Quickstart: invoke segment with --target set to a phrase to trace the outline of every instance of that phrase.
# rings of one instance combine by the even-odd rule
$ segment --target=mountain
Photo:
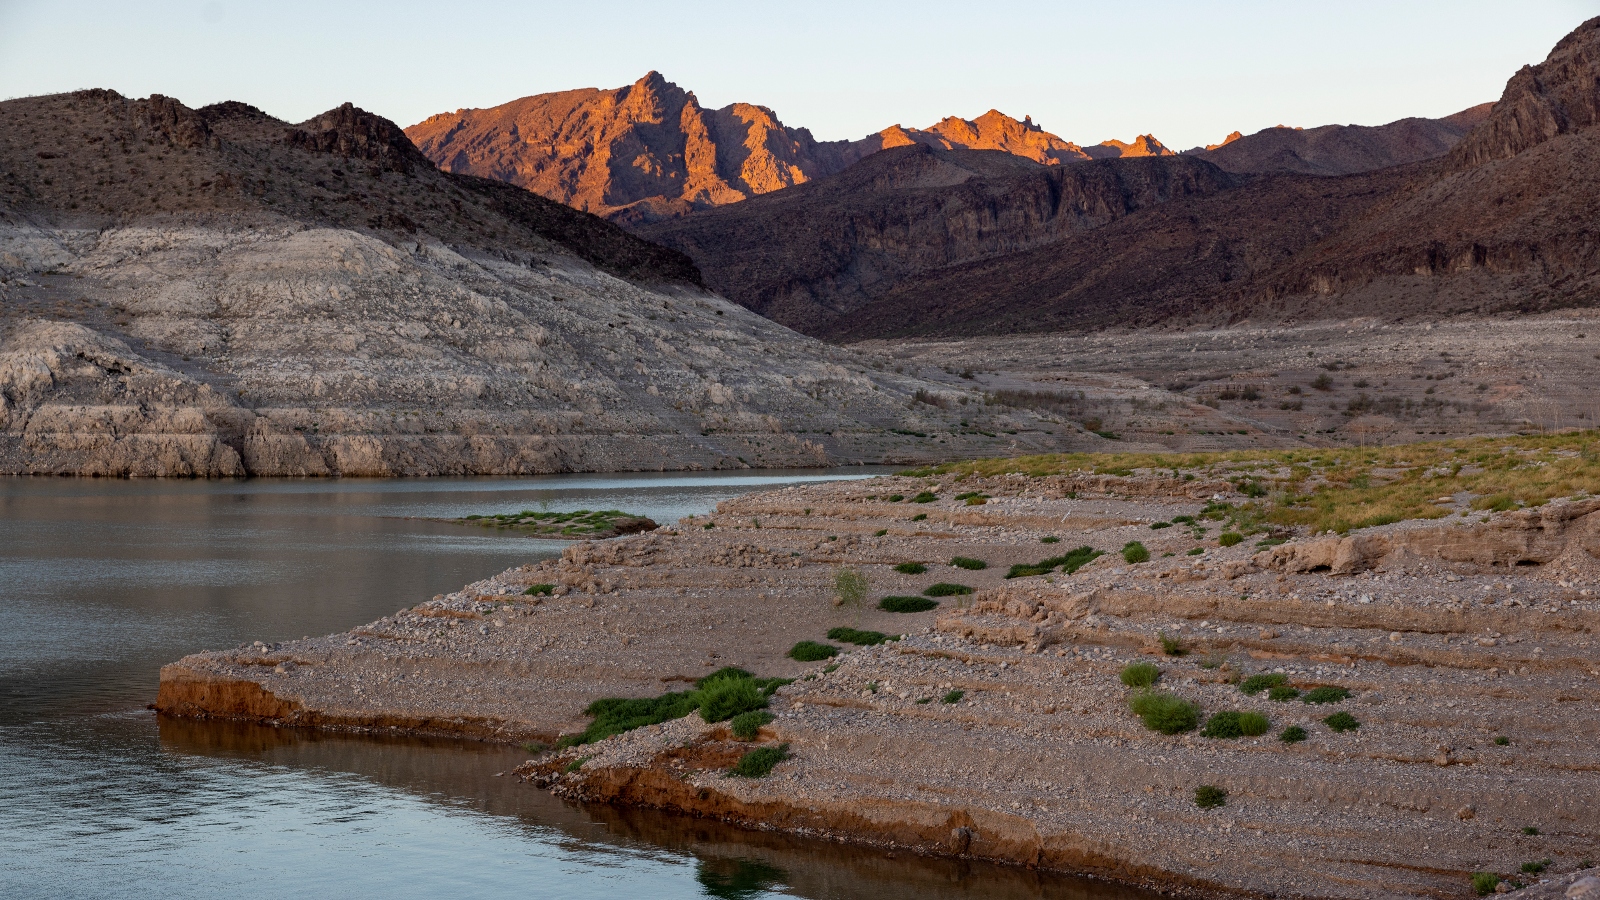
[[[433,116],[405,130],[421,152],[444,170],[510,182],[547,198],[634,226],[742,201],[832,175],[879,151],[918,143],[941,149],[998,150],[1046,165],[1128,156],[1166,155],[1171,152],[1147,134],[1128,145],[1114,140],[1084,148],[1046,132],[1026,116],[1021,122],[993,109],[972,121],[951,116],[924,130],[895,125],[859,140],[818,142],[807,129],[786,127],[769,108],[740,103],[717,109],[702,108],[695,96],[653,71],[632,85],[612,90],[585,89],[530,96],[488,109],[465,109]]]
[[[1234,132],[1221,144],[1185,151],[1189,155],[1198,155],[1228,171],[1238,173],[1294,173],[1324,175],[1352,174],[1443,157],[1468,133],[1487,118],[1493,104],[1485,103],[1441,119],[1408,118],[1380,126],[1330,125],[1308,129],[1277,126],[1246,137]]]
[[[0,102],[0,473],[113,475],[427,475],[813,465],[984,453],[1020,440],[957,427],[955,413],[913,397],[962,392],[873,368],[871,360],[803,337],[707,292],[692,261],[598,218],[499,181],[438,171],[395,124],[348,104],[296,125],[232,101],[194,110],[159,94],[142,100],[92,90]],[[1025,444],[1053,445],[1026,415],[1011,424]]]
[[[1272,322],[1371,316],[1385,320],[1522,312],[1600,303],[1600,254],[1594,231],[1600,211],[1600,18],[1586,22],[1556,46],[1546,61],[1515,74],[1498,103],[1440,120],[1413,119],[1375,128],[1273,129],[1196,154],[1083,162],[1071,166],[950,176],[948,186],[900,187],[892,172],[912,161],[882,153],[830,177],[733,207],[706,211],[639,230],[645,237],[687,253],[718,292],[806,332],[837,341],[910,336],[955,336],[1112,327],[1212,325],[1249,320]],[[1100,213],[1062,216],[1084,202]],[[941,171],[975,165],[952,159]]]

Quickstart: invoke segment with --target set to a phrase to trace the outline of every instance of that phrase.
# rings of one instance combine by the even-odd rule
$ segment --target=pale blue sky
[[[1434,0],[1318,3],[1029,0],[763,3],[684,0],[677,2],[315,2],[0,0],[0,98],[105,86],[131,96],[166,93],[195,106],[230,98],[296,122],[347,100],[407,125],[440,111],[495,105],[528,94],[580,87],[616,87],[655,68],[714,107],[740,100],[770,106],[790,125],[807,126],[821,139],[856,138],[896,123],[923,127],[950,113],[970,118],[994,107],[1083,144],[1148,132],[1177,149],[1275,125],[1378,124],[1409,115],[1440,116],[1497,97],[1517,67],[1541,60],[1560,37],[1600,10],[1600,0]]]

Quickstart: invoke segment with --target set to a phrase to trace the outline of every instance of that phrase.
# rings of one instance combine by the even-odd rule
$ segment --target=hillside
[[[196,110],[159,95],[141,101],[93,90],[0,102],[0,472],[120,475],[414,475],[818,465],[991,452],[986,447],[1068,440],[999,411],[983,432],[957,426],[955,413],[911,398],[938,385],[872,368],[873,360],[801,337],[705,291],[693,263],[601,220],[497,181],[438,172],[394,124],[347,104],[301,124],[284,123],[242,103],[225,103]]]
[[[738,202],[832,175],[880,151],[918,144],[940,149],[1001,151],[1047,165],[1099,159],[1172,154],[1147,134],[1130,143],[1110,141],[1084,148],[1043,130],[1026,117],[1020,122],[993,109],[973,120],[950,116],[924,130],[894,125],[857,140],[818,142],[807,129],[785,126],[768,107],[738,102],[717,110],[702,107],[695,95],[652,71],[632,85],[615,89],[582,89],[528,96],[496,107],[437,114],[405,130],[421,152],[445,171],[476,175],[517,185],[544,197],[630,225],[639,225]]]
[[[1199,156],[1227,171],[1242,174],[1282,174],[1345,175],[1416,163],[1444,156],[1471,130],[1486,119],[1493,104],[1485,103],[1441,119],[1408,118],[1380,126],[1330,125],[1307,129],[1278,126],[1247,136],[1231,136],[1223,144],[1189,150],[1184,153]]]

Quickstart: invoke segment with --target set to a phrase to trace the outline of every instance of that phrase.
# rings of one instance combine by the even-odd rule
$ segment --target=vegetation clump
[[[805,640],[795,644],[787,654],[792,659],[803,662],[810,662],[819,661],[833,657],[839,652],[839,648],[829,645],[813,641]]]
[[[986,561],[979,559],[968,557],[958,556],[951,559],[950,566],[960,568],[967,570],[976,571],[985,569],[989,566]]]
[[[1158,640],[1164,654],[1168,656],[1179,657],[1187,655],[1188,651],[1180,638],[1168,635],[1164,632],[1158,632]]]
[[[582,538],[606,537],[654,530],[658,526],[653,520],[616,510],[593,511],[584,509],[570,512],[554,512],[526,510],[520,512],[488,515],[470,515],[452,521],[463,524],[471,524],[502,529],[511,529],[539,536]]]
[[[1160,678],[1161,670],[1156,666],[1149,663],[1134,663],[1123,668],[1119,675],[1120,682],[1126,686],[1136,688],[1146,688],[1151,686]]]
[[[652,698],[605,698],[594,701],[583,712],[593,720],[583,733],[563,737],[557,746],[561,748],[590,743],[641,727],[678,719],[698,710],[705,721],[711,723],[725,720],[745,712],[765,707],[773,692],[789,680],[780,678],[760,679],[741,669],[727,667],[698,680],[693,691],[671,692]]]
[[[1260,673],[1247,677],[1240,685],[1240,690],[1247,695],[1256,695],[1287,683],[1287,676],[1280,673]]]
[[[1342,733],[1359,729],[1360,723],[1349,712],[1341,712],[1328,716],[1323,720],[1326,725],[1335,732]]]
[[[1121,553],[1125,561],[1130,564],[1136,564],[1146,562],[1150,559],[1150,552],[1141,542],[1133,541],[1128,543],[1122,548]]]
[[[1286,685],[1278,685],[1269,689],[1268,694],[1269,699],[1275,702],[1285,702],[1293,700],[1300,696],[1300,691],[1296,688]]]
[[[914,562],[906,562],[894,566],[895,571],[904,574],[911,575],[924,574],[927,570],[926,566],[920,563]]]
[[[751,778],[761,778],[767,776],[777,764],[789,757],[789,744],[785,743],[775,747],[760,747],[745,753],[730,772],[732,776]]]
[[[1475,872],[1470,879],[1476,895],[1485,896],[1494,893],[1501,880],[1498,874],[1487,872]]]
[[[936,494],[928,491],[923,491],[912,497],[910,502],[922,504],[935,501],[937,498]]]
[[[1081,546],[1065,554],[1048,558],[1033,564],[1018,564],[1012,566],[1005,577],[1009,578],[1026,577],[1048,574],[1059,568],[1065,574],[1072,574],[1104,553],[1089,546]]]
[[[1305,693],[1301,699],[1306,703],[1317,704],[1337,703],[1349,699],[1351,695],[1350,690],[1336,686],[1320,686]]]
[[[1061,539],[1055,536],[1045,536],[1040,539],[1040,543],[1050,544],[1059,543]]]
[[[1292,725],[1287,727],[1279,734],[1278,739],[1285,743],[1296,743],[1304,741],[1308,738],[1308,734],[1304,728],[1298,725]]]
[[[1270,729],[1270,723],[1267,717],[1257,712],[1227,710],[1215,713],[1207,721],[1201,733],[1203,737],[1223,739],[1234,739],[1246,736],[1259,736],[1264,734]]]
[[[1135,695],[1130,701],[1130,710],[1139,716],[1145,727],[1163,734],[1173,735],[1193,730],[1199,725],[1200,710],[1197,706],[1173,694],[1161,692],[1148,692]]]
[[[553,595],[556,585],[548,583],[541,583],[530,586],[522,593],[527,596],[546,596]]]
[[[901,613],[912,613],[921,612],[933,609],[939,605],[937,601],[925,597],[911,596],[887,596],[879,600],[878,607],[885,611]]]
[[[1209,809],[1218,808],[1226,805],[1228,792],[1225,788],[1209,785],[1202,785],[1195,790],[1195,802],[1200,809]]]
[[[964,696],[964,691],[960,690],[951,690],[941,698],[941,702],[945,704],[954,704],[960,701]]]
[[[1231,547],[1241,543],[1244,539],[1241,534],[1234,532],[1224,532],[1218,536],[1219,544],[1224,547]]]
[[[889,637],[881,632],[860,630],[846,627],[837,627],[829,630],[827,637],[831,640],[835,640],[865,646],[883,644]]]
[[[754,740],[757,736],[760,728],[774,720],[773,714],[763,709],[748,711],[733,717],[730,721],[730,728],[734,736],[739,740],[746,741]]]
[[[930,586],[923,591],[924,596],[932,597],[956,596],[972,594],[974,589],[965,585],[941,582]]]

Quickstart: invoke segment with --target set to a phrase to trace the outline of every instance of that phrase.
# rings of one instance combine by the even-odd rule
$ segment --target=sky
[[[620,87],[656,69],[713,108],[742,101],[770,107],[788,125],[808,127],[818,139],[856,139],[894,124],[923,128],[951,114],[971,119],[993,107],[1081,144],[1150,133],[1175,150],[1217,141],[1235,129],[1248,134],[1273,125],[1380,124],[1408,116],[1438,117],[1496,98],[1518,67],[1542,60],[1561,37],[1600,11],[1600,0],[1344,0],[1338,3],[1021,0],[887,2],[816,0],[787,4],[708,0],[501,2],[150,0],[0,0],[0,99],[99,86],[137,97],[161,92],[194,107],[229,99],[247,102],[294,123],[348,101],[408,126],[438,112],[495,105],[530,94],[584,87]]]

